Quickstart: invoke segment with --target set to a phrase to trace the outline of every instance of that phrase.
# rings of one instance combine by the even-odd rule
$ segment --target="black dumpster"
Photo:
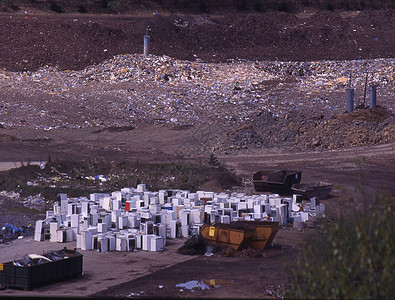
[[[31,289],[46,284],[71,278],[81,276],[83,269],[83,255],[74,250],[63,249],[45,253],[42,255],[34,255],[26,256],[22,259],[0,264],[0,284],[9,288],[18,288],[30,290]]]
[[[318,200],[327,199],[333,187],[333,185],[334,184],[320,181],[319,182],[315,182],[302,184],[293,184],[292,189],[293,193],[302,195],[302,199],[307,200],[315,196]]]
[[[294,184],[300,183],[302,174],[303,173],[299,171],[285,170],[271,171],[273,170],[263,170],[257,172],[253,174],[253,182],[255,191],[260,192],[269,192],[278,193],[282,195],[288,195],[292,194],[291,186]]]

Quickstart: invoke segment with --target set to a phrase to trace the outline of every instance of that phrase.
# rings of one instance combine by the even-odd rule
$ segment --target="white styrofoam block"
[[[181,228],[181,236],[184,237],[188,237],[189,235],[189,227],[190,229],[189,225],[182,225]]]
[[[115,227],[118,227],[119,216],[121,216],[121,211],[119,210],[112,210],[111,213],[111,222],[115,223],[118,225]]]
[[[247,221],[251,221],[251,217],[250,214],[245,214],[244,216],[244,220]]]
[[[221,215],[221,219],[220,219],[221,221],[219,222],[226,224],[230,224],[230,216],[228,215]]]
[[[149,205],[155,204],[159,204],[159,197],[157,197],[151,196],[149,200]]]
[[[179,229],[180,222],[177,220],[171,220],[170,223],[170,236],[171,238],[175,238],[179,237],[180,234]]]
[[[87,218],[82,218],[81,220],[80,218],[79,228],[80,232],[87,229],[89,227],[89,223]]]
[[[116,237],[113,235],[107,235],[105,236],[108,240],[108,251],[115,251],[116,249]]]
[[[116,200],[121,201],[122,199],[122,191],[115,191],[111,193],[111,197],[112,197]]]
[[[199,200],[198,194],[196,193],[189,193],[188,196],[189,199],[194,200]]]
[[[81,234],[77,234],[76,241],[76,248],[81,249],[81,243],[82,239]]]
[[[57,235],[57,230],[59,229],[59,225],[58,222],[51,222],[50,225],[50,242],[57,242],[58,238]]]
[[[137,187],[137,191],[138,193],[142,193],[146,191],[146,184],[138,184]]]
[[[179,218],[180,216],[181,223],[183,226],[191,224],[190,223],[190,211],[182,210],[179,213]]]
[[[269,204],[273,206],[282,204],[282,198],[278,197],[272,197],[270,198],[269,199]]]
[[[103,233],[107,232],[108,228],[108,224],[106,223],[98,223],[97,225],[98,231],[99,233]]]
[[[72,226],[71,230],[72,234],[72,241],[76,241],[77,234],[79,234],[79,228],[77,227],[73,228]]]
[[[34,240],[38,241],[42,241],[44,240],[43,229],[43,220],[37,220],[36,222],[35,231]]]
[[[166,192],[164,191],[159,191],[158,197],[159,199],[159,204],[163,205],[164,203],[165,205],[166,197]]]
[[[147,234],[153,234],[153,228],[154,222],[152,221],[146,221],[145,223],[144,230],[145,228],[144,233]]]
[[[203,212],[199,209],[194,209],[192,210],[191,211],[191,223],[197,224],[195,223],[201,223],[203,222],[204,212]]]
[[[94,193],[90,194],[90,200],[93,201],[99,201],[104,198],[106,197],[110,197],[110,195],[106,193]]]
[[[316,212],[317,216],[322,217],[320,216],[325,216],[325,206],[324,204],[320,204],[316,206]]]
[[[61,202],[60,207],[61,213],[65,213],[66,215],[68,208],[68,199],[62,199]]]
[[[159,236],[152,236],[150,242],[151,240],[150,251],[163,251],[164,244],[164,240],[163,237]]]
[[[161,209],[161,204],[151,204],[150,203],[149,208],[152,212],[159,212]]]
[[[136,242],[136,247],[137,249],[141,249],[142,247],[142,239],[143,235],[141,233],[137,233],[135,236]]]
[[[127,228],[128,224],[128,216],[124,215],[126,216],[119,216],[118,219],[118,227],[119,229],[123,229]]]
[[[302,221],[301,213],[299,212],[293,212],[293,215],[292,213],[291,218],[295,221]]]
[[[173,197],[172,200],[172,202],[170,202],[174,205],[172,206],[178,206],[182,205],[182,199],[180,198]]]
[[[167,234],[167,228],[166,224],[159,224],[158,232],[159,236],[163,237],[163,241],[165,247],[166,244]]]
[[[102,199],[102,205],[101,203],[102,208],[104,208],[106,210],[110,210],[111,197],[105,197],[103,198]]]
[[[305,221],[309,219],[309,214],[306,212],[300,212],[301,221]]]
[[[111,201],[112,205],[112,210],[121,210],[122,204],[120,200],[116,199],[112,199]]]
[[[146,251],[150,251],[151,249],[151,240],[152,236],[153,236],[155,235],[147,234],[143,234],[142,237],[142,250]]]
[[[254,213],[260,214],[263,213],[263,205],[259,204],[258,205],[254,205]]]
[[[127,238],[123,236],[117,236],[116,239],[116,250],[119,251],[126,251],[127,243]]]
[[[107,237],[98,237],[98,250],[101,252],[108,252],[109,249],[108,248],[109,244],[108,239]]]
[[[93,249],[92,240],[92,233],[89,231],[82,231],[81,234],[81,249],[84,250],[91,250]]]
[[[276,205],[276,217],[277,217],[280,224],[281,225],[285,225],[287,222],[287,205],[285,204],[279,204],[281,205]]]
[[[79,227],[80,219],[80,215],[78,214],[72,214],[71,217],[71,227]]]
[[[237,210],[246,210],[247,208],[247,203],[245,202],[238,202],[237,205]]]
[[[82,201],[81,204],[81,212],[83,216],[88,216],[89,212],[90,214],[89,206],[89,202],[87,201]]]
[[[140,225],[140,219],[139,221],[136,214],[132,214],[127,216],[128,220],[128,222],[127,226],[130,228],[138,228]]]

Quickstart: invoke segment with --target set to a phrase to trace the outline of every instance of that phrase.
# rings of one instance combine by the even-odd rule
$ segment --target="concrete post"
[[[377,86],[373,84],[372,83],[369,87],[370,95],[370,108],[376,108],[376,96]]]
[[[150,29],[148,26],[146,29],[146,34],[144,36],[144,55],[145,57],[149,56],[149,50],[150,36],[148,34]]]
[[[346,91],[346,100],[347,98],[346,107],[348,113],[353,112],[354,104],[354,89],[352,88],[347,88]]]

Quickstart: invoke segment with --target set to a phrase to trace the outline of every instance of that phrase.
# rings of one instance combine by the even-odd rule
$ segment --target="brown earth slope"
[[[143,36],[147,27],[151,27],[151,53],[157,55],[166,55],[180,59],[193,60],[197,58],[215,62],[238,58],[253,60],[293,60],[350,59],[388,57],[394,57],[395,41],[393,37],[393,25],[395,21],[393,10],[366,11],[351,13],[323,12],[297,14],[290,14],[279,12],[261,14],[209,15],[194,15],[164,14],[139,16],[125,15],[118,16],[77,14],[73,15],[17,13],[0,15],[0,68],[14,71],[35,70],[45,65],[59,66],[60,69],[81,69],[93,63],[98,63],[115,55],[129,53],[143,53]]]

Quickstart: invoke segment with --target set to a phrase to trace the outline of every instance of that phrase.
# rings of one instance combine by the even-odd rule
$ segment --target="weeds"
[[[394,280],[395,276],[395,236],[392,231],[395,227],[394,208],[390,195],[379,193],[369,196],[365,193],[360,193],[356,200],[350,199],[340,217],[328,217],[320,220],[316,231],[307,236],[306,250],[298,262],[298,268],[291,271],[291,289],[286,293],[286,297],[299,298],[356,298],[391,299],[395,292]]]

